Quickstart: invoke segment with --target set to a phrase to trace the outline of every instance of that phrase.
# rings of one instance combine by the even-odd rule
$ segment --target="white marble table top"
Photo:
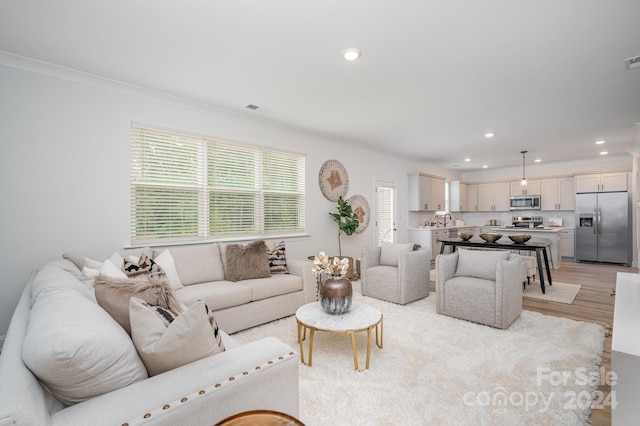
[[[300,323],[306,326],[321,330],[332,331],[341,331],[364,330],[376,324],[381,320],[382,316],[381,312],[377,309],[373,307],[354,300],[351,308],[347,313],[340,315],[335,315],[329,314],[321,307],[320,302],[313,302],[302,306],[296,311],[295,316]]]

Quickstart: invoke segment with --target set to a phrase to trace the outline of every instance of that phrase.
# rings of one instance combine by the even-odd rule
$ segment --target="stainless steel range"
[[[534,228],[543,224],[543,218],[540,216],[534,216],[530,217],[512,217],[512,226],[519,228]]]

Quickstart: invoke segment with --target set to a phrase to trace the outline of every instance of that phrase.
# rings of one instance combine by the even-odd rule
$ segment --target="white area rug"
[[[582,285],[576,284],[571,284],[554,281],[552,286],[546,285],[545,288],[545,294],[542,293],[540,286],[540,282],[537,280],[528,285],[523,291],[523,297],[533,298],[568,304],[572,304]],[[430,270],[430,281],[435,281],[435,270]]]
[[[525,311],[507,330],[501,330],[437,314],[435,310],[435,294],[431,293],[428,298],[402,306],[358,295],[354,295],[354,303],[368,303],[384,313],[384,348],[380,349],[372,342],[370,370],[354,371],[349,335],[316,332],[314,344],[313,367],[299,364],[300,384],[300,418],[307,426],[334,425],[525,425],[582,425],[587,422],[590,411],[590,396],[597,388],[605,330],[599,325]],[[233,336],[244,343],[268,336],[276,336],[298,351],[295,317],[284,319],[238,333]],[[365,363],[366,333],[358,333],[359,363],[362,369]]]
[[[565,283],[553,281],[552,287],[546,283],[545,288],[545,294],[542,293],[540,286],[540,282],[536,280],[529,285],[528,284],[523,292],[523,296],[526,297],[552,301],[568,304],[572,304],[582,285]]]

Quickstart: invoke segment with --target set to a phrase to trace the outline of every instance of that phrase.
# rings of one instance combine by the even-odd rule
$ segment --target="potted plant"
[[[350,236],[355,232],[359,225],[358,216],[352,211],[352,207],[347,200],[343,199],[341,195],[337,201],[338,205],[337,207],[338,213],[329,213],[332,217],[338,226],[338,234],[339,256],[342,260],[341,247],[341,237],[343,233]],[[352,275],[353,267],[351,258],[349,258],[349,270],[348,277]]]

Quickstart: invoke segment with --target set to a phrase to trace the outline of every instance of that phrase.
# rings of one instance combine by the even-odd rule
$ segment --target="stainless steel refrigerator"
[[[588,193],[576,194],[576,207],[575,258],[579,261],[585,261],[631,264],[631,239],[629,201],[627,192],[612,192],[610,193]]]

